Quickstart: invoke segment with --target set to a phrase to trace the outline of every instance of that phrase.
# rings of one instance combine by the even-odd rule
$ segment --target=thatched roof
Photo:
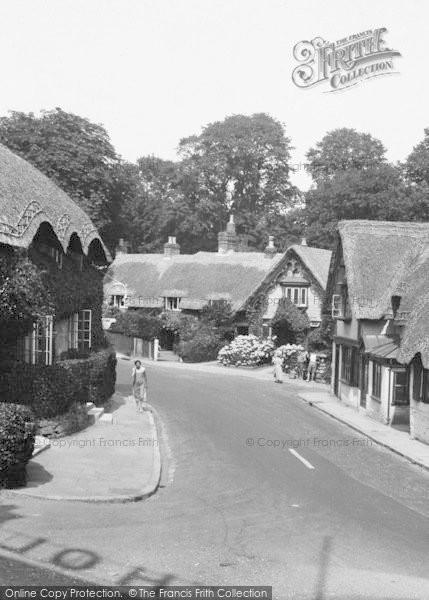
[[[27,248],[30,244],[40,225],[46,222],[50,224],[65,252],[73,233],[79,237],[84,252],[87,254],[90,245],[95,239],[100,243],[108,260],[110,256],[92,222],[83,210],[79,208],[75,202],[52,181],[29,163],[13,153],[0,143],[0,242],[11,246]]]
[[[223,254],[202,251],[192,255],[176,255],[168,258],[161,254],[119,254],[109,269],[105,279],[105,295],[116,293],[118,281],[126,286],[129,299],[129,306],[154,307],[162,307],[162,297],[182,297],[181,308],[200,309],[210,300],[227,299],[236,311],[244,308],[249,298],[254,295],[282,269],[290,253],[289,249],[283,254],[278,253],[271,258],[260,252],[234,252]],[[312,273],[323,289],[325,289],[331,252],[305,246],[291,246]]]
[[[339,242],[331,264],[331,271],[328,283],[328,297],[333,293],[334,277],[334,267],[341,252],[343,253],[350,304],[353,313],[357,319],[369,320],[392,319],[401,329],[397,359],[399,363],[408,364],[416,354],[420,353],[424,367],[429,369],[429,223],[357,221],[344,221],[339,223]],[[396,296],[397,307],[392,306],[392,300]]]
[[[332,252],[329,250],[316,248],[300,244],[302,245],[293,245],[288,248],[287,253],[290,250],[296,253],[307,268],[313,275],[320,285],[323,290],[325,290],[327,283]]]
[[[391,298],[408,276],[411,267],[429,244],[429,223],[389,222],[383,222],[359,220],[360,221],[342,221],[338,224],[340,242],[333,257],[333,265],[338,254],[342,250],[346,272],[350,305],[356,319],[380,319],[391,310]],[[330,276],[328,287],[331,293],[334,282]]]
[[[235,252],[224,254],[209,252],[199,252],[192,255],[177,255],[168,258],[161,254],[121,254],[116,257],[105,276],[105,294],[110,296],[110,289],[118,281],[126,285],[130,306],[138,306],[147,307],[162,306],[162,296],[182,297],[181,308],[201,309],[209,300],[224,298],[230,302],[234,310],[240,310],[248,299],[268,274],[280,262],[284,255],[279,253],[272,258],[266,257],[264,253],[250,252]]]

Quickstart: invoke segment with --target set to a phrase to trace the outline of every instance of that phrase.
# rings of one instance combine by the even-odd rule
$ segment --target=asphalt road
[[[348,600],[427,600],[429,596],[429,474],[298,400],[295,387],[230,376],[223,377],[157,367],[149,368],[150,401],[155,407],[162,421],[164,465],[162,486],[156,495],[139,504],[95,505],[4,498],[0,521],[0,549],[8,551],[3,560],[23,560],[20,584],[31,584],[31,568],[50,569],[55,579],[74,575],[82,580],[108,584],[133,584],[272,585],[275,599]],[[128,381],[131,364],[121,361],[118,380],[120,392],[129,393]],[[2,575],[0,563],[0,577],[3,583],[13,583]],[[19,570],[14,561],[14,581]]]

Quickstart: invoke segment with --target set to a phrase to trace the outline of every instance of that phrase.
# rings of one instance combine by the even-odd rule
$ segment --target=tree
[[[304,339],[306,333],[310,326],[310,322],[307,314],[298,308],[288,299],[285,299],[278,307],[275,315],[271,323],[273,332],[277,337],[276,343],[279,345],[290,343],[301,343]]]
[[[381,141],[373,137],[369,134],[361,133],[349,128],[340,128],[327,133],[321,141],[317,143],[315,148],[311,148],[306,155],[308,163],[307,168],[315,182],[328,180],[341,171],[355,170],[362,171],[369,171],[386,163],[385,149]]]
[[[420,143],[415,146],[405,162],[404,169],[405,174],[408,180],[415,183],[424,183],[429,184],[429,128],[424,128],[424,138]]]
[[[315,245],[331,249],[334,243],[338,221],[342,219],[361,219],[394,221],[427,220],[429,213],[429,197],[421,186],[411,185],[404,180],[403,169],[386,162],[382,143],[368,134],[359,133],[352,129],[339,129],[329,133],[312,149],[307,154],[310,170],[316,185],[306,193],[306,206],[305,211],[306,231],[309,242]]]
[[[95,124],[84,118],[57,108],[50,111],[42,111],[40,116],[12,111],[9,116],[0,118],[0,141],[13,151],[28,161],[50,178],[67,193],[86,211],[102,234],[109,227],[112,235],[111,211],[112,191],[115,186],[115,169],[119,160],[106,131],[101,125]],[[111,246],[114,241],[109,239]]]
[[[343,219],[396,220],[410,220],[413,214],[413,206],[417,196],[409,190],[402,179],[400,171],[391,165],[386,164],[364,172],[354,169],[338,172],[329,180],[319,181],[316,188],[310,190],[307,194],[306,220],[307,224],[307,236],[310,243],[322,247],[331,248],[334,242],[336,229],[338,221]]]
[[[249,235],[252,245],[256,240],[252,238],[256,225],[262,216],[277,216],[283,214],[296,201],[296,191],[289,181],[290,142],[283,125],[266,114],[261,113],[250,116],[238,115],[228,117],[222,121],[207,125],[199,136],[193,136],[180,140],[179,151],[182,163],[182,185],[184,204],[178,208],[187,215],[182,223],[189,230],[189,223],[206,223],[205,229],[197,233],[204,234],[210,239],[211,249],[215,249],[217,233],[225,223],[229,212],[235,213],[238,232]]]

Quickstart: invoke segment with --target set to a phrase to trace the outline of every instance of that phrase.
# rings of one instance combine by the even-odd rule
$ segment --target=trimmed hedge
[[[16,404],[0,404],[0,486],[8,488],[22,486],[26,484],[25,467],[32,455],[35,437],[35,417],[33,411],[28,407]]]
[[[0,401],[9,403],[22,404],[32,407],[37,418],[49,418],[65,414],[77,404],[84,404],[89,401],[93,402],[98,405],[105,403],[114,392],[116,376],[116,360],[115,353],[110,349],[105,349],[91,354],[87,359],[62,360],[50,366],[16,363],[11,371],[4,375],[0,383]]]
[[[180,342],[179,346],[178,353],[184,362],[202,362],[216,360],[217,357],[220,350],[225,344],[226,340],[222,339],[216,334],[210,331],[200,331],[191,339],[184,342]]]

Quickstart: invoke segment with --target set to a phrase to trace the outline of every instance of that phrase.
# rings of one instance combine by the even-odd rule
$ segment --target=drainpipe
[[[388,391],[388,395],[387,414],[387,423],[389,426],[390,422],[390,402],[391,382],[391,376],[392,370],[390,366],[389,368],[389,372]]]

